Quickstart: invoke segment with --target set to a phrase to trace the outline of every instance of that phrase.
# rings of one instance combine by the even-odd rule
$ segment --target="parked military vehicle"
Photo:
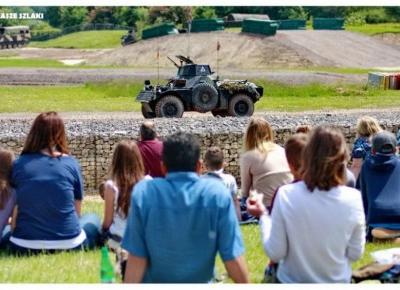
[[[214,76],[209,65],[203,64],[196,64],[189,58],[179,55],[177,57],[180,61],[180,65],[176,64],[172,59],[168,57],[175,65],[178,69],[177,75],[169,80],[166,85],[159,85],[153,86],[148,79],[145,81],[144,89],[140,92],[136,99],[142,104],[142,113],[145,118],[164,117],[182,117],[184,111],[195,111],[204,113],[211,111],[214,116],[219,116],[223,117],[230,116],[251,116],[254,111],[254,103],[258,101],[263,95],[263,88],[253,83],[246,80],[221,80],[216,76]]]
[[[0,47],[1,49],[10,48],[20,47],[25,45],[28,44],[31,38],[30,29],[28,26],[11,26],[9,27],[0,27]]]
[[[136,42],[136,36],[134,30],[130,30],[129,29],[128,34],[122,36],[121,39],[121,45],[124,46],[132,44]]]

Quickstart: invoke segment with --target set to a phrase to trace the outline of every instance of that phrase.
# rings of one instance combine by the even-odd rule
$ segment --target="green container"
[[[179,33],[174,24],[170,23],[165,23],[167,24],[162,24],[148,28],[142,31],[142,39],[146,39],[150,38],[163,36],[173,34],[177,34]]]
[[[244,19],[242,25],[242,32],[249,33],[260,34],[270,36],[275,35],[279,25],[276,21],[267,20],[251,19]]]
[[[213,31],[224,30],[224,21],[221,19],[193,19],[192,22],[191,28],[191,32],[202,32]]]
[[[344,18],[314,18],[313,21],[313,29],[316,30],[343,30],[344,28]]]
[[[288,20],[280,20],[278,21],[279,25],[278,29],[281,30],[305,30],[306,28],[306,20],[302,19],[292,19]]]

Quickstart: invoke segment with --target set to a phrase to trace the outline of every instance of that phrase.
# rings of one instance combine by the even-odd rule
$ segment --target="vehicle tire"
[[[225,117],[229,115],[227,110],[212,110],[211,112],[214,117]]]
[[[147,109],[146,108],[143,104],[141,108],[141,109],[143,117],[147,119],[155,118],[156,116],[155,112],[154,111],[150,111]]]
[[[177,118],[178,118],[182,117],[184,110],[184,106],[182,102],[178,97],[170,95],[162,97],[156,104],[155,109],[155,111],[156,117]]]
[[[228,112],[230,116],[234,116],[241,117],[250,116],[253,114],[254,110],[254,104],[252,99],[250,96],[243,94],[237,94],[232,97],[229,102],[228,108]]]
[[[196,85],[195,85],[193,89],[192,101],[194,110],[195,110],[199,112],[207,112],[212,110],[217,106],[218,102],[218,93],[215,87],[208,83],[200,83]]]

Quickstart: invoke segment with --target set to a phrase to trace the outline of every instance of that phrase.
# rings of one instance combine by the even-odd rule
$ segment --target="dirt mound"
[[[89,58],[87,63],[97,65],[127,65],[137,67],[151,67],[153,68],[157,66],[157,47],[160,51],[160,67],[173,67],[166,57],[180,54],[184,55],[188,55],[188,46],[190,42],[190,57],[200,63],[209,63],[215,70],[217,65],[217,43],[220,42],[219,61],[219,68],[241,68],[264,69],[274,67],[302,67],[312,65],[312,63],[305,58],[300,56],[296,51],[286,46],[284,39],[279,34],[273,37],[266,37],[246,34],[225,32],[211,32],[209,33],[194,33],[190,34],[190,38],[185,34],[167,36],[141,41],[132,45],[114,50],[110,52],[105,52],[99,56]]]
[[[318,31],[307,30],[303,31],[279,31],[275,36],[269,37],[248,34],[228,32],[195,33],[190,34],[190,56],[199,63],[209,63],[215,70],[217,63],[217,42],[222,46],[219,52],[219,67],[227,69],[255,69],[288,68],[311,66],[364,67],[368,68],[377,67],[392,67],[396,66],[395,62],[400,58],[400,47],[384,43],[379,39],[345,31]],[[160,49],[160,67],[172,67],[166,57],[179,54],[188,55],[189,36],[180,34],[141,41],[132,45],[110,51],[106,51],[94,56],[89,56],[87,63],[97,65],[125,65],[144,68],[152,68],[157,67],[157,49]]]

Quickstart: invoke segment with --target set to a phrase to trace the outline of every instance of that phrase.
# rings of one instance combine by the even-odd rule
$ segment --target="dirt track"
[[[346,31],[308,30],[298,31],[279,31],[275,36],[269,37],[248,34],[227,32],[193,33],[190,37],[190,54],[195,61],[209,63],[215,68],[217,59],[216,50],[218,41],[222,47],[219,53],[219,64],[221,68],[266,69],[276,67],[329,66],[367,68],[378,67],[399,67],[400,46],[388,44],[376,38]],[[88,59],[89,64],[106,65],[130,65],[140,67],[152,66],[156,63],[157,47],[160,51],[160,66],[165,67],[169,65],[166,56],[172,56],[178,54],[188,55],[188,35],[173,35],[141,41],[128,47],[120,48],[97,55]]]
[[[157,79],[157,69],[60,69],[45,69],[23,68],[0,68],[0,85],[46,85],[79,84],[89,82],[116,80],[134,80]],[[288,84],[301,84],[313,82],[328,83],[344,82],[353,83],[364,83],[368,80],[366,75],[360,75],[342,74],[287,71],[274,72],[258,71],[251,70],[247,71],[241,70],[227,70],[225,69],[220,71],[221,78],[244,79],[263,79],[280,82]],[[176,73],[175,69],[162,69],[159,76],[161,83]]]

